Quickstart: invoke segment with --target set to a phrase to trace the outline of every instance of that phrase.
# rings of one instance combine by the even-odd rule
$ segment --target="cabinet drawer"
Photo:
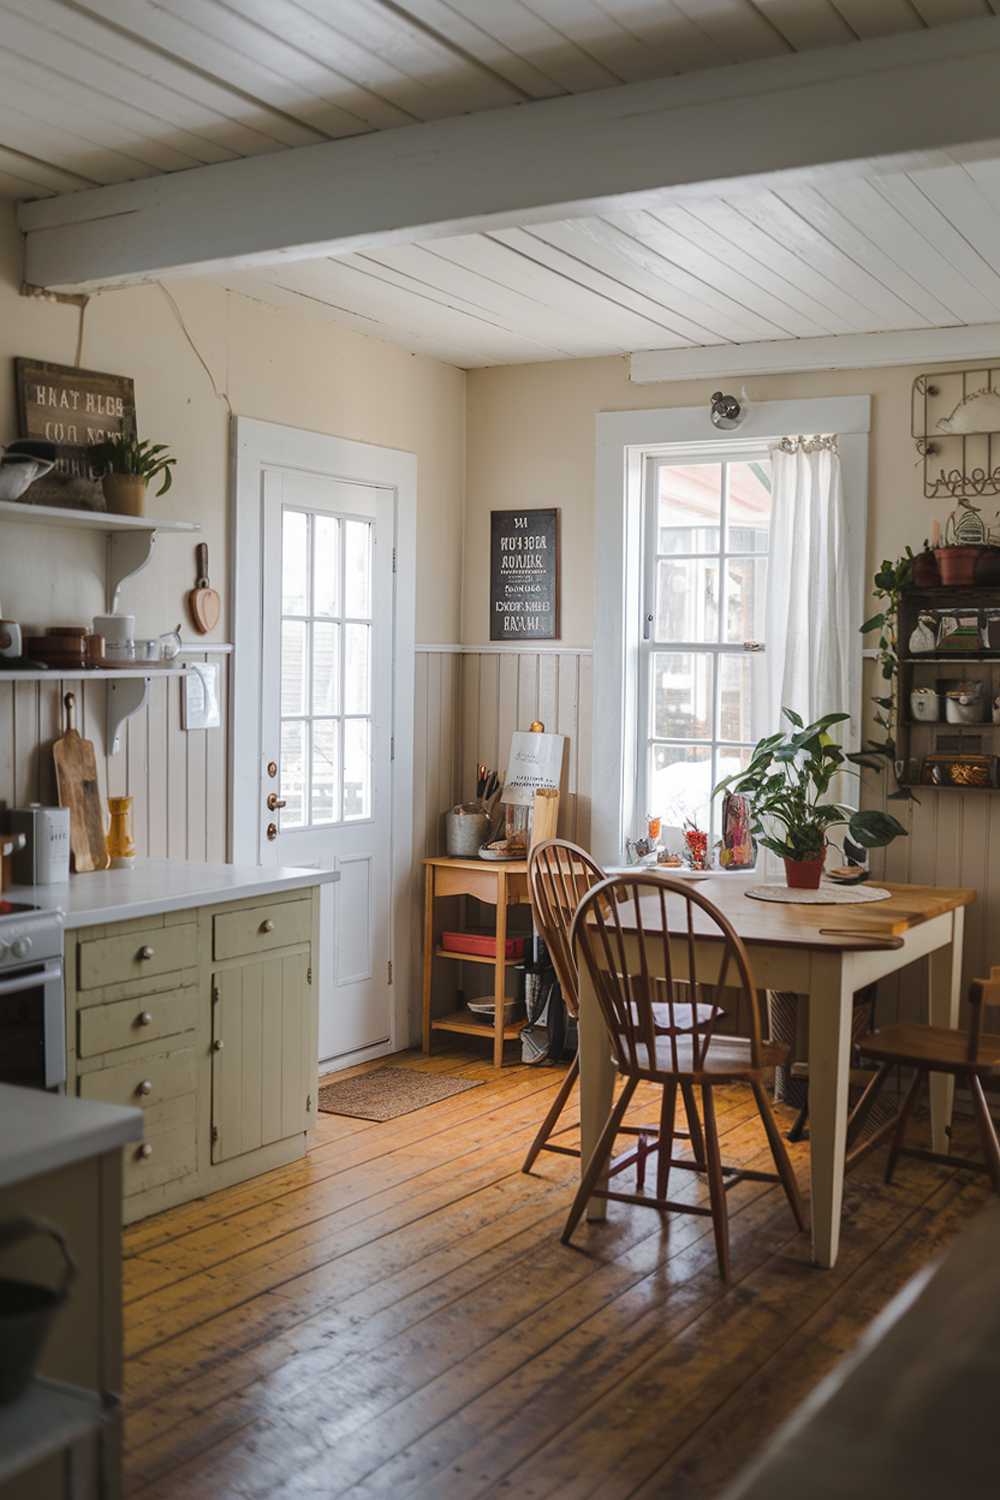
[[[194,1091],[196,1087],[195,1053],[192,1048],[165,1055],[132,1058],[126,1063],[84,1074],[79,1079],[79,1097],[123,1105],[149,1107]]]
[[[160,927],[134,931],[126,936],[80,941],[79,946],[79,989],[84,990],[131,980],[151,978],[161,974],[191,966],[197,959],[197,924],[192,922],[170,927]]]
[[[125,1152],[123,1166],[123,1193],[127,1197],[188,1175],[196,1170],[196,1126],[194,1119],[150,1130],[141,1143],[130,1143]]]
[[[312,908],[311,899],[249,908],[215,916],[213,920],[214,959],[219,960],[250,955],[282,947],[308,942],[311,936]]]
[[[144,1042],[151,1042],[192,1029],[196,1023],[198,989],[193,986],[91,1007],[78,1013],[78,1052],[81,1057],[89,1057]]]

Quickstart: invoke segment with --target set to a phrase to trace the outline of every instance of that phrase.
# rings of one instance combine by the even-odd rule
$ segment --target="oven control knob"
[[[10,946],[10,952],[12,956],[18,959],[23,959],[27,957],[31,950],[32,946],[31,938],[27,936],[22,936],[14,939]]]

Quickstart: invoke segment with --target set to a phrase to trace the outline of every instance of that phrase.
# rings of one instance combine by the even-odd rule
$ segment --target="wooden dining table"
[[[763,883],[760,874],[721,874],[698,883],[697,889],[723,912],[747,946],[757,988],[801,993],[808,1006],[812,1253],[817,1266],[834,1267],[838,1255],[844,1177],[853,1001],[857,991],[920,960],[927,964],[928,1020],[934,1025],[954,1027],[958,1024],[962,976],[964,908],[976,899],[973,889],[883,883],[890,898],[859,905],[781,904],[749,897],[748,888]],[[580,1032],[581,1170],[585,1167],[607,1118],[612,1102],[614,1071],[608,1037],[586,965],[580,965]],[[953,1078],[932,1074],[930,1093],[933,1150],[947,1153],[954,1087]],[[718,977],[720,934],[699,912],[695,927],[697,976],[712,984]],[[636,956],[634,903],[627,901],[618,908],[629,962]],[[667,921],[671,936],[687,945],[684,902],[667,900]],[[659,899],[642,898],[642,920],[647,934],[660,928]],[[587,1216],[593,1221],[605,1218],[606,1200],[592,1197]]]

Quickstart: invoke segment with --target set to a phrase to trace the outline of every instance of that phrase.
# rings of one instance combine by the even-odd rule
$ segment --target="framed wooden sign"
[[[56,467],[46,479],[35,483],[47,491],[46,498],[52,501],[54,490],[64,490],[66,504],[85,504],[88,490],[99,494],[99,486],[92,477],[88,448],[115,434],[137,435],[134,384],[130,377],[79,369],[25,358],[15,358],[15,379],[19,436],[53,443],[57,450]]]
[[[490,641],[551,640],[559,638],[560,571],[559,566],[559,509],[491,511],[491,560]]]

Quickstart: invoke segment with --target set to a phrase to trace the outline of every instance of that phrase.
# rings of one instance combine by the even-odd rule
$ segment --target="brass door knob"
[[[212,1050],[216,1052],[221,1052],[224,1048],[224,1043],[222,1039],[215,1039],[212,1044]]]
[[[139,1026],[147,1026],[153,1023],[153,1015],[148,1011],[142,1011],[137,1018]]]
[[[138,1156],[142,1159],[149,1159],[153,1153],[153,1148],[151,1144],[147,1143],[143,1143],[138,1150]]]
[[[139,960],[148,961],[154,958],[155,954],[154,948],[148,945],[145,945],[139,949],[137,956]]]
[[[266,919],[259,925],[259,932],[263,934],[268,934],[274,932],[274,923],[272,919]]]
[[[140,1082],[136,1091],[139,1095],[146,1096],[152,1094],[153,1086],[151,1080],[145,1079]]]
[[[274,841],[278,835],[278,829],[276,823],[270,822],[266,828],[266,836],[269,841]]]
[[[279,798],[276,792],[272,792],[267,795],[266,804],[269,811],[273,812],[286,807],[286,800]]]

